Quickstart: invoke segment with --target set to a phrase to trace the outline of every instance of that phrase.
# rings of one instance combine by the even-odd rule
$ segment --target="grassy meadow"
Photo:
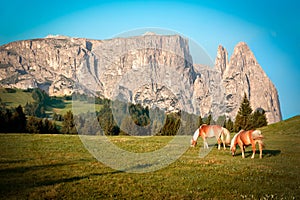
[[[112,169],[97,161],[84,147],[79,137],[75,135],[21,134],[0,134],[0,199],[202,199],[206,198],[227,199],[300,199],[300,177],[299,173],[300,155],[300,116],[261,128],[266,146],[263,152],[263,159],[259,159],[257,153],[255,159],[251,159],[251,147],[246,148],[246,158],[242,160],[239,148],[236,157],[232,157],[228,149],[218,151],[216,146],[205,158],[199,158],[201,140],[196,148],[190,148],[177,160],[168,166],[159,170],[147,173],[128,173]],[[110,140],[125,149],[140,152],[145,152],[157,149],[169,142],[172,137],[160,136],[149,137],[144,139],[127,136],[110,137]]]
[[[79,113],[85,113],[85,112],[97,110],[98,112],[102,107],[103,106],[99,104],[89,103],[85,101],[80,101],[64,100],[63,97],[56,97],[56,99],[62,100],[51,104],[52,105],[46,107],[46,114],[50,116],[54,113],[62,115],[65,115],[68,111],[72,110],[72,106],[75,105],[76,107],[76,111]],[[15,89],[4,88],[0,88],[0,96],[1,100],[5,103],[7,107],[12,108],[16,107],[20,105],[24,107],[27,103],[32,103],[36,101],[32,98],[32,92],[27,92],[23,90],[14,88]],[[7,92],[11,90],[12,92]]]
[[[82,101],[76,101],[68,100],[64,100],[64,106],[62,107],[55,107],[55,105],[52,109],[52,112],[54,112],[58,114],[65,115],[69,110],[73,110],[72,109],[73,104],[75,104],[77,113],[84,113],[89,111],[91,112],[97,110],[95,111],[99,111],[102,107],[102,105],[98,104],[90,103]]]
[[[0,97],[3,103],[4,101],[8,107],[16,107],[20,105],[24,106],[26,103],[30,103],[34,102],[34,99],[32,97],[32,93],[30,92],[25,92],[24,90],[18,89],[13,89],[14,92],[8,92],[9,89],[3,88],[0,87]]]

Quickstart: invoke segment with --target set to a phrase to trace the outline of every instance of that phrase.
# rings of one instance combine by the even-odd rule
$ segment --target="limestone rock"
[[[53,95],[69,95],[76,92],[137,103],[153,108],[157,107],[168,112],[182,110],[204,116],[211,114],[215,117],[225,115],[234,119],[238,109],[244,93],[248,95],[253,109],[262,108],[266,111],[268,122],[272,123],[281,120],[280,108],[277,91],[275,87],[260,66],[246,43],[238,43],[229,61],[228,54],[225,48],[221,46],[218,47],[214,68],[201,65],[193,64],[193,60],[189,50],[188,40],[178,35],[159,35],[152,33],[147,33],[141,36],[126,38],[117,38],[106,40],[94,40],[61,36],[50,36],[46,38],[13,42],[0,47],[0,87],[15,87],[24,89],[38,87]]]
[[[251,105],[254,110],[261,108],[265,110],[267,118],[269,123],[273,123],[281,120],[281,114],[278,93],[274,85],[271,81],[267,76],[261,67],[258,63],[254,55],[246,43],[241,42],[235,47],[229,63],[225,68],[223,75],[223,85],[225,89],[226,97],[227,112],[231,118],[235,117],[239,107],[239,105],[242,99],[245,92],[250,101]]]
[[[217,51],[217,55],[215,61],[215,66],[216,70],[218,70],[221,74],[222,76],[225,70],[228,65],[228,54],[227,50],[222,46],[220,44]]]

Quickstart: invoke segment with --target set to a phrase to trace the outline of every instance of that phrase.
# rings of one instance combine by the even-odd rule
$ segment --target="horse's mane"
[[[231,150],[233,148],[235,141],[237,137],[241,131],[237,133],[236,133],[232,139],[231,141],[230,148]]]
[[[242,128],[238,133],[236,133],[231,141],[230,148],[231,150],[233,148],[234,144],[235,141],[237,137],[240,133],[244,131]]]

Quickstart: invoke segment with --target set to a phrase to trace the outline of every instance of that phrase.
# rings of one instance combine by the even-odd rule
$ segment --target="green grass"
[[[77,113],[84,113],[89,111],[91,112],[95,110],[95,111],[99,111],[102,107],[102,105],[98,104],[90,103],[82,101],[74,101],[70,100],[68,101],[64,101],[64,106],[63,108],[55,107],[53,108],[53,112],[63,115],[67,113],[68,111],[73,109],[72,107],[74,103],[76,107],[76,109],[75,109]]]
[[[6,103],[8,107],[16,107],[20,105],[24,106],[27,102],[29,103],[34,102],[34,100],[31,95],[33,95],[29,92],[24,92],[23,90],[19,89],[13,89],[17,92],[13,93],[8,93],[4,88],[0,88],[0,98],[3,100],[1,101]]]
[[[72,110],[72,105],[76,105],[76,112],[78,113],[82,113],[95,110],[98,111],[102,108],[102,105],[80,101],[64,100],[61,102],[55,103],[51,105],[48,105],[46,109],[46,113],[50,116],[55,112],[55,113],[63,115],[67,113],[67,111]],[[3,103],[4,102],[8,107],[12,108],[16,107],[20,105],[24,107],[28,101],[28,103],[31,103],[35,101],[32,97],[32,93],[30,92],[26,92],[20,89],[12,89],[16,91],[12,93],[7,92],[5,88],[0,88],[0,97]],[[61,98],[57,97],[59,98],[57,99],[63,99]]]
[[[0,134],[0,199],[125,199],[202,199],[206,198],[227,199],[300,199],[300,177],[299,173],[300,155],[300,116],[260,129],[265,137],[266,147],[263,152],[263,159],[258,159],[258,154],[254,159],[250,159],[251,153],[251,147],[246,148],[246,158],[242,160],[239,148],[236,157],[232,157],[228,149],[219,151],[215,148],[204,158],[199,158],[199,145],[195,148],[189,148],[178,160],[166,167],[153,172],[137,174],[118,171],[110,168],[99,162],[88,153],[78,136],[60,135],[38,135],[16,134]],[[120,136],[116,137],[110,137],[111,141],[125,149],[136,152],[148,152],[160,148],[170,141],[171,137],[139,137]]]

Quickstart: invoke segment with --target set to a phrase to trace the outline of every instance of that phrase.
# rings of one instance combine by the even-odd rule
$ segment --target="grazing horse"
[[[209,125],[203,124],[196,130],[191,140],[191,146],[194,147],[196,146],[198,137],[202,137],[204,144],[204,148],[208,148],[208,144],[206,140],[206,138],[209,138],[214,137],[217,139],[218,143],[218,148],[220,151],[221,141],[222,141],[224,149],[225,151],[226,147],[225,145],[230,143],[230,133],[227,129],[222,127],[218,125]]]
[[[246,147],[250,145],[252,145],[252,149],[253,153],[251,158],[253,159],[255,155],[256,147],[256,143],[260,144],[259,145],[260,154],[260,158],[262,158],[262,149],[264,145],[263,140],[262,142],[263,136],[260,130],[251,130],[247,131],[241,130],[235,135],[234,136],[231,141],[230,149],[233,157],[235,154],[236,149],[236,145],[238,144],[242,152],[242,158],[245,158],[244,152]]]

